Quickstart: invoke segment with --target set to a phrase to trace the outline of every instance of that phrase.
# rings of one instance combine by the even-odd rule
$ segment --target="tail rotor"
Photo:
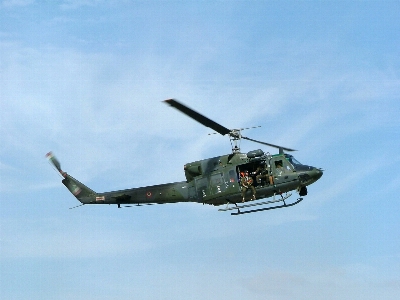
[[[67,174],[66,172],[62,171],[60,163],[57,159],[52,152],[50,152],[46,154],[46,158],[48,159],[50,164],[62,175],[62,177],[66,178]]]
[[[56,169],[63,178],[62,182],[67,188],[80,202],[84,204],[89,203],[96,203],[96,199],[97,193],[62,170],[60,163],[57,159],[52,152],[46,153],[46,158],[48,159],[50,164]],[[105,197],[100,197],[103,202]]]

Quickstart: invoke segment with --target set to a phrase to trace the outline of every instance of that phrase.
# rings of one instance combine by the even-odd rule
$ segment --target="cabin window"
[[[237,180],[236,176],[236,172],[234,170],[230,170],[229,173],[229,182],[232,183],[236,182]]]

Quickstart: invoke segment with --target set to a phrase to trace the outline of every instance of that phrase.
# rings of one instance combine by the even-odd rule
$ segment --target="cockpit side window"
[[[286,171],[289,172],[293,172],[294,170],[294,169],[293,165],[286,160],[284,160],[284,166],[283,166]]]
[[[288,160],[282,159],[284,160],[276,160],[274,163],[275,165],[275,169],[278,174],[280,174],[290,172],[294,172],[294,168],[291,163],[290,164]]]

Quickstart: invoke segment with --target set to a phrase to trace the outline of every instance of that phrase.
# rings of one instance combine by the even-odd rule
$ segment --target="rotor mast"
[[[233,129],[230,133],[229,137],[232,149],[232,153],[240,153],[240,149],[241,133],[241,129]]]

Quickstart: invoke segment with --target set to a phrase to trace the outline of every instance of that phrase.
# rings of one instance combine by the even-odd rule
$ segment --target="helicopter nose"
[[[315,182],[322,177],[323,173],[323,169],[307,166],[308,170],[301,173],[299,177],[303,185],[309,185]]]
[[[315,181],[321,178],[323,174],[323,169],[319,168],[314,168],[314,172],[313,176],[314,174],[313,178],[314,176]]]
[[[309,172],[310,178],[311,176],[311,180],[310,184],[315,182],[321,178],[323,174],[323,170],[319,168],[315,168],[315,167]]]

